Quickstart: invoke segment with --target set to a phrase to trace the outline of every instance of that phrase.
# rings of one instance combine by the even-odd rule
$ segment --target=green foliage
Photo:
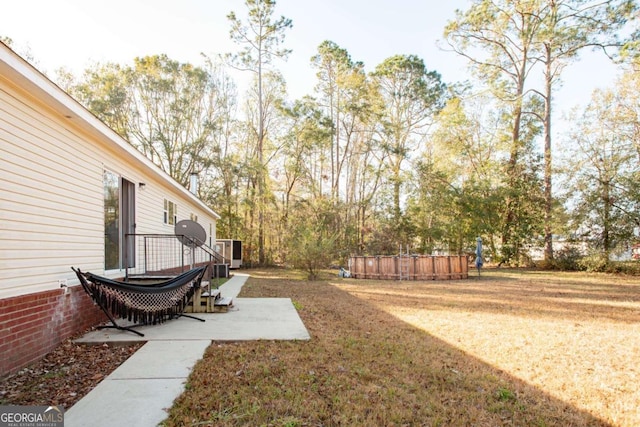
[[[515,393],[508,389],[504,388],[499,388],[496,392],[496,399],[502,402],[515,402],[517,399]]]
[[[438,115],[437,127],[431,139],[429,148],[416,163],[411,194],[408,200],[407,216],[412,220],[416,248],[422,253],[431,253],[435,250],[447,250],[454,253],[473,252],[477,236],[487,236],[490,243],[494,236],[499,236],[503,227],[503,221],[500,214],[503,210],[506,191],[505,174],[501,158],[507,145],[495,135],[495,130],[485,124],[499,119],[488,114],[487,100],[481,97],[471,101],[462,102],[462,98],[453,97]]]
[[[367,238],[363,243],[363,253],[373,255],[397,255],[401,245],[404,249],[406,244],[413,241],[414,232],[410,229],[413,225],[408,216],[402,216],[398,222],[392,218],[377,218],[377,225],[369,234]],[[421,250],[412,245],[411,250]]]
[[[567,246],[562,249],[556,251],[554,255],[554,260],[550,263],[545,260],[535,265],[539,268],[550,270],[575,271],[582,271],[592,273],[601,273],[620,274],[636,276],[640,274],[640,262],[636,260],[628,261],[615,261],[607,260],[601,252],[593,252],[587,255],[583,255],[575,246]]]
[[[583,269],[581,262],[584,256],[580,250],[576,247],[571,245],[568,245],[554,252],[554,258],[552,262],[545,260],[538,264],[537,266],[541,268],[551,270],[553,269],[567,271],[579,271]]]
[[[133,66],[123,66],[115,64],[96,64],[85,72],[82,80],[69,88],[70,92],[92,112],[142,152],[156,164],[182,185],[187,186],[191,172],[199,172],[209,167],[214,135],[218,129],[219,109],[218,87],[211,74],[205,69],[173,60],[164,54],[135,58]]]
[[[588,272],[607,272],[609,268],[609,260],[600,253],[595,253],[586,256],[580,259],[578,263],[580,270]]]
[[[367,74],[364,65],[335,43],[324,40],[311,60],[318,77],[314,93],[300,100],[286,100],[286,83],[272,63],[289,55],[282,45],[292,20],[275,16],[275,0],[245,0],[246,19],[229,13],[230,37],[239,44],[239,52],[227,56],[227,65],[251,72],[256,77],[244,103],[237,103],[236,87],[222,67],[207,58],[205,68],[181,63],[162,55],[136,58],[133,65],[96,64],[77,82],[70,74],[60,75],[69,91],[105,122],[185,186],[191,171],[200,172],[199,197],[222,216],[217,225],[218,237],[242,238],[248,264],[294,263],[313,277],[330,263],[342,263],[350,254],[396,254],[400,245],[410,245],[412,251],[431,253],[438,250],[460,253],[473,251],[477,235],[485,238],[486,252],[499,262],[515,265],[528,264],[526,252],[529,242],[549,233],[576,234],[594,243],[593,248],[606,253],[627,242],[640,220],[640,174],[637,165],[638,76],[629,72],[614,93],[602,95],[585,114],[574,139],[582,148],[572,159],[566,204],[575,208],[565,217],[559,200],[549,200],[551,162],[545,137],[544,168],[539,148],[550,105],[545,103],[545,64],[557,65],[557,73],[585,42],[604,40],[636,9],[632,1],[620,0],[603,2],[589,25],[582,27],[590,13],[583,1],[542,2],[476,1],[444,30],[451,47],[469,60],[483,94],[469,84],[445,86],[436,70],[429,70],[417,55],[391,55]],[[560,251],[550,268],[599,270],[612,267],[578,259],[578,254]],[[611,27],[596,31],[596,25],[610,21]],[[604,8],[611,14],[609,21],[601,20]],[[566,11],[577,11],[569,18]]]
[[[562,270],[573,271],[579,270],[581,266],[581,262],[583,257],[582,253],[576,248],[572,246],[568,246],[554,253],[554,263],[557,268]]]
[[[608,272],[613,273],[628,275],[635,276],[640,276],[640,261],[636,260],[631,261],[623,262],[616,262],[610,263]]]
[[[278,48],[284,42],[285,31],[292,27],[292,21],[282,16],[274,20],[276,0],[244,0],[248,15],[245,21],[240,20],[233,11],[227,17],[231,25],[230,36],[232,40],[241,46],[241,50],[235,54],[227,54],[228,63],[240,70],[253,72],[255,76],[252,94],[256,97],[248,105],[248,140],[254,144],[248,154],[255,165],[255,174],[248,178],[251,188],[249,192],[253,206],[250,213],[252,219],[248,224],[247,234],[255,241],[259,265],[271,264],[273,260],[273,252],[267,250],[267,206],[271,197],[267,164],[273,153],[268,147],[272,139],[269,126],[276,112],[278,105],[282,104],[285,91],[284,82],[279,72],[265,69],[275,58],[286,59],[290,50]],[[257,232],[253,231],[257,225]],[[257,221],[253,221],[254,216]]]
[[[402,212],[401,205],[402,186],[405,181],[403,166],[413,151],[417,148],[423,137],[424,129],[433,121],[435,116],[443,107],[446,100],[446,87],[437,71],[428,71],[422,59],[414,55],[395,55],[385,60],[377,66],[372,75],[375,87],[383,103],[381,115],[377,131],[381,139],[381,147],[383,151],[388,173],[387,182],[392,189],[393,199],[390,207],[394,220],[399,220]]]
[[[515,178],[507,178],[510,184],[505,184],[502,191],[504,203],[502,210],[505,214],[501,217],[502,233],[502,243],[500,253],[500,262],[509,265],[526,265],[529,261],[524,248],[537,236],[542,234],[544,217],[544,195],[542,189],[542,183],[540,175],[540,157],[531,156],[522,166],[518,167]]]
[[[516,2],[505,0],[475,1],[466,11],[457,11],[455,20],[449,22],[445,30],[446,41],[453,50],[467,59],[476,75],[490,90],[503,109],[502,125],[510,144],[508,157],[505,163],[505,201],[502,213],[502,262],[519,264],[524,241],[538,233],[539,223],[543,223],[545,237],[550,244],[554,226],[554,202],[552,190],[553,159],[551,138],[552,96],[563,68],[586,47],[600,46],[610,56],[609,50],[620,45],[617,32],[633,17],[638,5],[632,0],[612,0],[594,4],[580,0],[555,2],[537,1]],[[527,170],[532,154],[532,144],[543,129],[544,137],[544,168],[540,171],[544,178],[544,184]],[[539,185],[545,189],[541,200],[535,190]],[[527,191],[523,184],[527,182],[534,191]],[[544,208],[543,213],[537,208],[540,202]],[[540,78],[535,82],[538,71]]]
[[[296,207],[295,214],[290,223],[290,229],[286,243],[288,250],[287,260],[296,268],[304,270],[308,273],[308,280],[316,280],[321,270],[327,268],[336,256],[336,235],[332,230],[332,224],[335,219],[330,204],[325,200],[319,200],[314,203],[300,202]]]
[[[596,91],[592,96],[592,100],[577,121],[577,128],[573,135],[574,143],[568,160],[566,173],[572,204],[571,217],[574,232],[592,242],[592,247],[602,254],[603,259],[607,259],[616,248],[624,245],[634,238],[634,232],[640,221],[640,199],[638,190],[640,182],[640,167],[638,161],[638,144],[635,140],[637,136],[639,107],[637,85],[640,74],[631,72],[622,77],[616,89]],[[589,269],[598,271],[606,267],[602,264],[589,262]]]
[[[275,11],[276,0],[245,0],[245,4],[248,14],[247,20],[242,22],[233,11],[226,16],[231,24],[230,38],[235,42],[243,46],[242,50],[235,55],[228,55],[229,59],[239,68],[253,71],[257,73],[261,70],[263,65],[268,64],[275,58],[284,58],[291,52],[286,49],[278,49],[284,38],[284,31],[292,27],[292,21],[284,16],[274,20],[272,18]]]

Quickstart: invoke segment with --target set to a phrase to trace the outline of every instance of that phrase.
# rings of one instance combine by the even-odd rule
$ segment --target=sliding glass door
[[[105,270],[122,269],[125,265],[124,257],[126,253],[128,267],[134,266],[135,260],[135,243],[133,238],[126,238],[126,234],[135,234],[135,184],[110,171],[104,171],[104,242]]]

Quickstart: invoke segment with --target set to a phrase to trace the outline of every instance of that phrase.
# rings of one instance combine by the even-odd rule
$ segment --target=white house
[[[194,219],[207,231],[209,239],[215,243],[217,214],[186,189],[175,181],[36,69],[0,42],[0,375],[13,371],[43,356],[62,341],[103,320],[103,316],[80,287],[71,266],[114,278],[124,277],[124,234],[173,234],[175,223],[183,219]]]

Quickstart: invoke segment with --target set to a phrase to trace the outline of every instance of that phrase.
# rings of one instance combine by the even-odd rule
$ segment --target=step
[[[226,312],[230,309],[229,308],[233,306],[233,302],[231,297],[222,297],[215,301],[214,306],[214,312]]]
[[[217,300],[221,298],[221,294],[219,289],[212,289],[211,291],[211,295],[213,296],[215,300]],[[209,291],[203,291],[200,296],[203,298],[209,297]]]
[[[214,305],[217,306],[233,306],[233,302],[231,297],[222,297],[215,301]]]
[[[211,309],[210,306],[210,302],[209,291],[204,286],[196,290],[192,298],[186,308],[185,312],[196,313],[202,313],[207,312]],[[216,304],[222,297],[219,289],[211,289],[211,296]]]

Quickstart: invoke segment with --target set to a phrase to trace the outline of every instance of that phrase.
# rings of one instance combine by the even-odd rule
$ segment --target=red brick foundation
[[[67,293],[62,289],[24,295],[0,300],[0,377],[12,373],[27,365],[40,359],[65,340],[94,326],[107,320],[103,312],[96,306],[80,286],[75,286],[67,289]]]

